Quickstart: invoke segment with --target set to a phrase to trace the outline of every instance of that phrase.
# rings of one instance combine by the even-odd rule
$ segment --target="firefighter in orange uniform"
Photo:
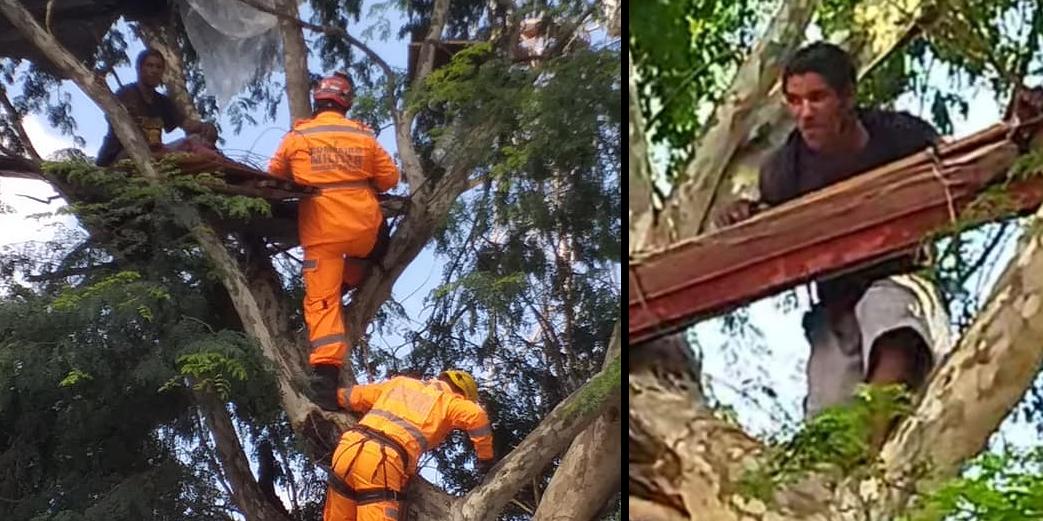
[[[364,258],[374,250],[383,219],[375,194],[391,189],[399,181],[399,173],[388,153],[380,146],[369,127],[344,117],[353,100],[353,86],[346,74],[338,73],[321,80],[313,90],[314,114],[312,118],[296,121],[269,163],[269,174],[320,188],[316,196],[301,201],[299,208],[299,238],[304,251],[303,272],[305,291],[303,308],[311,347],[309,361],[313,369],[312,383],[313,399],[324,409],[335,410],[339,372],[349,348],[341,315],[341,289],[343,284],[356,285],[362,275],[356,264],[345,260]]]
[[[338,402],[344,408],[364,414],[358,425],[343,434],[333,455],[323,521],[380,521],[405,519],[400,503],[409,480],[415,474],[418,460],[423,453],[438,446],[452,429],[463,429],[473,442],[478,458],[478,471],[484,475],[492,466],[494,457],[492,431],[487,414],[477,403],[477,387],[470,373],[457,370],[443,371],[437,380],[424,381],[402,376],[383,382],[356,386],[338,391]]]

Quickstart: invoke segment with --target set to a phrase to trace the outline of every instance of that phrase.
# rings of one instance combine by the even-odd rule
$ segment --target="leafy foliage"
[[[903,521],[938,521],[942,520],[963,521],[999,521],[1043,518],[1043,447],[1027,450],[1015,450],[1006,448],[999,452],[985,453],[968,463],[962,477],[951,480],[920,500],[910,515],[903,517]]]
[[[510,450],[559,402],[600,369],[612,328],[618,316],[618,286],[612,281],[615,263],[620,261],[619,134],[621,111],[618,52],[612,49],[577,49],[532,69],[511,66],[497,59],[486,46],[475,46],[456,55],[450,65],[433,73],[414,101],[420,106],[435,104],[445,109],[441,117],[494,116],[501,130],[495,147],[480,172],[488,180],[457,203],[438,235],[435,252],[448,257],[440,285],[426,299],[433,312],[421,331],[411,336],[412,351],[398,366],[419,374],[431,374],[455,364],[474,371],[489,384],[482,389],[482,400],[492,416],[498,456]],[[452,444],[435,454],[435,463],[452,490],[466,490],[476,483],[469,469],[471,454]],[[549,472],[535,486],[541,489],[549,479]],[[516,510],[509,518],[526,518]]]
[[[723,93],[744,56],[751,49],[758,11],[766,2],[743,0],[736,2],[712,0],[683,0],[628,5],[631,55],[638,73],[638,85],[642,93],[641,106],[652,141],[666,144],[670,150],[670,176],[674,165],[682,164],[693,151],[689,148],[693,139],[710,120],[709,110]]]
[[[863,468],[870,458],[869,435],[875,425],[887,425],[894,419],[909,412],[909,396],[902,386],[861,386],[851,403],[828,408],[802,426],[790,439],[770,445],[760,466],[741,477],[741,487],[745,494],[769,503],[773,498],[773,492],[781,486],[794,483],[813,472],[835,473],[843,477]]]

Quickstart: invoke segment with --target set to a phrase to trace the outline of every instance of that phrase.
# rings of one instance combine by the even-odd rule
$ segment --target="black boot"
[[[331,411],[335,411],[339,410],[339,405],[337,399],[337,390],[339,382],[339,374],[340,368],[332,365],[314,365],[310,381],[312,395],[312,399],[317,405],[323,409]]]

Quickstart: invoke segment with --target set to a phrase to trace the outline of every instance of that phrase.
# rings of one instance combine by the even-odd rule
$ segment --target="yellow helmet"
[[[457,387],[461,391],[468,400],[477,402],[478,394],[476,383],[474,379],[468,372],[460,370],[447,370],[441,373],[440,378],[444,378]]]

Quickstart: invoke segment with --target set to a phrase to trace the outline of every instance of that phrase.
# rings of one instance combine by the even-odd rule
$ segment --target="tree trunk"
[[[542,471],[573,439],[608,408],[619,400],[621,361],[618,356],[606,362],[604,369],[590,379],[587,383],[555,407],[521,443],[497,464],[485,482],[464,497],[457,512],[456,521],[491,521],[519,490]]]
[[[602,5],[602,10],[605,21],[606,32],[612,37],[619,37],[620,33],[621,5],[623,0],[603,0]]]
[[[669,206],[675,226],[690,227],[696,233],[702,229],[703,220],[708,213],[721,178],[721,173],[730,161],[734,151],[750,134],[754,122],[750,117],[777,83],[782,67],[796,51],[803,40],[803,34],[819,0],[798,0],[783,3],[764,35],[738,70],[729,89],[711,117],[717,124],[709,128],[696,143],[694,157],[685,166],[679,180],[687,181],[678,187],[679,205]],[[681,238],[676,230],[671,230],[667,240],[675,241]]]
[[[307,58],[308,54],[301,27],[297,24],[284,18],[280,18],[278,23],[283,44],[284,56],[284,68],[291,120],[290,122],[311,117],[311,108],[309,88],[310,80],[307,65]],[[296,0],[279,0],[277,6],[295,19],[299,17]]]
[[[248,521],[289,521],[281,507],[273,504],[265,494],[252,474],[249,463],[224,403],[206,391],[195,391],[194,395],[202,410],[208,426],[214,437],[218,455],[225,475],[232,485],[232,499]]]
[[[600,510],[619,492],[621,461],[621,438],[620,403],[616,401],[589,426],[577,436],[561,460],[534,514],[533,521],[573,521],[594,519]],[[617,321],[609,348],[606,353],[605,364],[609,364],[618,356],[620,349],[620,325]]]
[[[628,163],[629,172],[628,201],[628,251],[631,258],[637,251],[641,238],[647,234],[653,223],[653,209],[652,205],[653,189],[652,167],[649,160],[648,145],[645,134],[645,126],[639,104],[639,94],[632,56],[628,56],[629,73],[628,77],[629,87],[628,101],[629,109],[629,140]]]
[[[430,21],[430,27],[420,47],[417,65],[417,71],[413,83],[414,88],[422,84],[423,82],[433,69],[436,45],[441,39],[448,14],[450,0],[434,0]]]

